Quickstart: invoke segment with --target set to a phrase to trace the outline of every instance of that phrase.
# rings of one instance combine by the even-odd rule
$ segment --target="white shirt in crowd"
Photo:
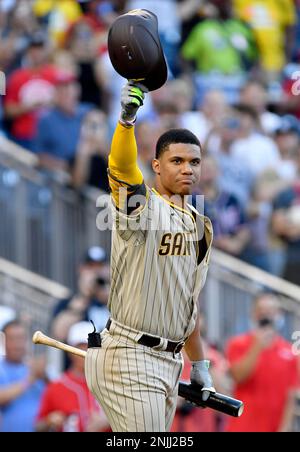
[[[278,148],[272,139],[257,133],[252,133],[249,137],[236,140],[232,147],[232,155],[244,160],[245,166],[251,171],[254,176],[257,176],[266,170],[272,168],[277,170],[281,164],[281,160]]]

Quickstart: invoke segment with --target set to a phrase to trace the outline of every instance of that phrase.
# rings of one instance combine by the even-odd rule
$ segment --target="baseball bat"
[[[240,417],[242,414],[244,409],[244,405],[242,401],[235,399],[223,394],[217,393],[210,393],[209,398],[205,401],[202,400],[202,394],[201,392],[202,386],[197,384],[191,384],[183,382],[179,382],[179,388],[178,393],[179,395],[195,405],[204,408],[208,407],[231,416],[236,417]]]
[[[40,344],[45,345],[59,349],[82,357],[85,358],[86,354],[86,351],[80,349],[66,344],[47,336],[40,331],[36,331],[33,336],[31,341],[35,344]]]
[[[202,400],[201,390],[201,386],[197,385],[180,382],[178,394],[182,397],[194,404],[202,408],[209,407],[213,409],[235,417],[241,416],[244,407],[243,402],[240,401],[219,393],[211,394],[206,402]],[[40,344],[50,346],[79,356],[85,358],[86,354],[86,351],[80,349],[66,344],[47,336],[40,331],[36,331],[31,339],[34,344]]]

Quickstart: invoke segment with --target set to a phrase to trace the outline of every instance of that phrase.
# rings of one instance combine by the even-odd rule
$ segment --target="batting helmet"
[[[141,9],[137,9],[120,16],[116,20],[112,25],[109,31],[108,40],[108,48],[110,59],[115,70],[122,76],[128,79],[139,80],[151,91],[158,89],[167,81],[167,67],[158,32],[158,23],[156,15],[147,10]]]

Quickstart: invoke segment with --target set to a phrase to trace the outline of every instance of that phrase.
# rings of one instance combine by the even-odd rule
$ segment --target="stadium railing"
[[[42,171],[37,168],[38,161],[35,155],[26,151],[3,137],[0,137],[0,210],[1,214],[0,231],[0,256],[34,272],[74,289],[76,285],[76,271],[82,256],[88,247],[95,245],[103,246],[109,254],[110,248],[110,235],[98,230],[96,226],[96,218],[98,211],[96,205],[96,200],[100,192],[97,190],[86,188],[80,191],[75,191],[69,186],[64,174],[52,174]]]
[[[279,298],[283,315],[280,333],[293,344],[294,353],[298,356],[300,365],[300,287],[243,262],[218,250],[213,249],[210,268],[204,290],[200,298],[200,306],[204,313],[208,341],[223,350],[227,341],[231,336],[243,333],[251,328],[251,314],[253,297],[262,291],[266,291],[276,294]],[[294,418],[294,431],[300,431],[300,390],[297,396]]]
[[[104,247],[109,254],[110,248],[110,230],[99,231],[96,226],[96,218],[100,208],[96,206],[99,190],[85,189],[79,192],[69,187],[63,179],[38,171],[36,155],[27,152],[2,137],[0,141],[0,209],[1,213],[0,232],[0,256],[25,268],[73,289],[76,285],[76,268],[85,249],[96,244]],[[300,288],[243,262],[218,250],[213,250],[210,269],[205,287],[201,297],[201,305],[206,318],[207,337],[210,342],[217,344],[222,348],[230,336],[244,332],[251,327],[251,305],[254,296],[262,290],[272,291],[280,297],[283,314],[282,334],[289,340],[293,342],[293,333],[300,332]],[[40,307],[39,301],[42,297],[37,296],[30,308],[36,318],[36,324],[42,323],[38,314]],[[14,297],[13,283],[9,290],[6,282],[6,290],[0,295],[7,297]]]
[[[57,300],[64,299],[68,297],[70,293],[69,289],[57,283],[40,276],[2,258],[0,258],[0,305],[7,306],[14,309],[17,314],[26,321],[32,332],[38,329],[42,329],[46,334],[48,331],[50,318],[52,310]]]

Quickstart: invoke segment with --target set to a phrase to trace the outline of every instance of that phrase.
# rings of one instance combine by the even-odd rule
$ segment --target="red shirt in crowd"
[[[65,372],[58,381],[50,383],[46,389],[43,395],[37,420],[39,421],[46,417],[51,413],[57,411],[62,412],[66,416],[62,431],[66,432],[67,431],[84,432],[90,417],[93,413],[100,413],[101,409],[99,405],[88,389],[85,378],[84,377],[80,378],[69,372]]]
[[[38,103],[46,105],[52,102],[54,95],[54,86],[58,71],[54,66],[46,65],[38,70],[34,70],[27,68],[16,70],[8,80],[7,89],[5,99],[5,104],[30,105]],[[11,132],[14,137],[18,139],[31,139],[35,137],[38,117],[38,109],[19,116],[12,121],[12,125]]]
[[[290,390],[296,388],[298,383],[297,358],[292,354],[291,344],[278,335],[274,340],[270,347],[263,350],[259,356],[257,362],[256,367],[252,375],[245,381],[236,385],[234,393],[234,397],[243,401],[245,406],[244,412],[240,418],[230,418],[227,427],[227,431],[234,432],[275,432],[279,429],[286,404],[288,396]],[[227,357],[231,365],[244,357],[251,347],[254,340],[254,336],[251,332],[244,335],[238,336],[229,341],[227,351]]]

